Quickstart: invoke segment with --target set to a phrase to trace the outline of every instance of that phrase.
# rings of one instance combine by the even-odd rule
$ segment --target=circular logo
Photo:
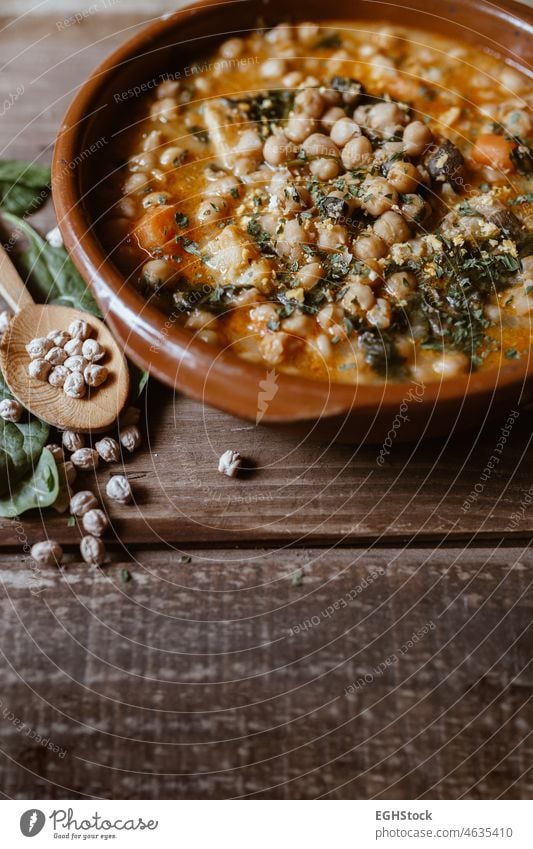
[[[46,818],[44,813],[37,809],[30,809],[23,813],[20,819],[20,829],[23,835],[27,837],[33,837],[40,833],[40,832],[44,826]]]

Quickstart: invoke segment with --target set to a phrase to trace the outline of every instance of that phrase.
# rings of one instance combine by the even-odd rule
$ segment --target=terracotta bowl
[[[428,384],[414,403],[411,384],[388,384],[384,386],[353,386],[313,381],[281,373],[267,377],[267,368],[246,362],[228,351],[221,351],[192,336],[191,332],[168,321],[165,315],[144,301],[107,256],[96,235],[90,211],[92,190],[109,137],[127,121],[127,109],[113,95],[186,65],[210,52],[220,39],[256,27],[259,13],[267,26],[287,19],[287,0],[265,0],[260,6],[254,1],[223,3],[203,0],[145,28],[117,51],[88,78],[67,112],[56,143],[53,166],[53,197],[61,232],[76,265],[94,293],[108,322],[130,358],[164,383],[196,399],[240,417],[261,423],[288,426],[327,438],[340,438],[344,441],[379,441],[386,437],[402,404],[408,403],[408,421],[404,421],[396,436],[405,440],[448,433],[455,425],[479,427],[484,418],[532,396],[532,370],[524,361],[508,362],[497,370],[489,370],[440,383]],[[369,19],[419,27],[479,45],[525,68],[533,57],[533,21],[530,10],[519,3],[498,0],[498,6],[486,0],[463,0],[449,4],[440,0],[408,0],[401,3],[336,0],[331,6],[317,0],[294,1],[290,6],[291,20]]]

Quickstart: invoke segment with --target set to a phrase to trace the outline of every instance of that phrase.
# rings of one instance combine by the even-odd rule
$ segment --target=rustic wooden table
[[[136,505],[112,510],[112,565],[93,571],[77,561],[76,530],[49,512],[0,523],[2,596],[0,627],[2,686],[0,694],[1,792],[6,797],[216,798],[225,797],[304,798],[531,798],[532,721],[531,554],[528,548],[533,529],[530,410],[524,408],[502,435],[509,409],[490,425],[474,422],[468,436],[451,433],[448,441],[393,446],[386,466],[376,464],[378,448],[327,446],[259,429],[178,396],[151,382],[144,400],[145,446],[126,467],[135,487]],[[24,90],[0,124],[0,156],[50,161],[53,141],[68,101],[90,69],[133,31],[140,17],[115,14],[111,8],[65,28],[57,15],[2,21],[2,93]],[[35,571],[21,548],[43,537],[45,532],[66,544],[66,569]],[[256,471],[244,481],[224,478],[216,472],[218,455],[231,446],[254,460]],[[500,461],[487,477],[483,470],[499,442]],[[34,219],[44,229],[54,220],[50,205]],[[132,574],[131,582],[120,580],[124,567]],[[470,510],[462,506],[472,492]]]

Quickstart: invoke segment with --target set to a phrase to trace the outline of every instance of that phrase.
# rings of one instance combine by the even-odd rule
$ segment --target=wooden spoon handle
[[[32,305],[33,301],[25,285],[2,245],[0,243],[0,293],[11,309],[19,313],[24,307]]]

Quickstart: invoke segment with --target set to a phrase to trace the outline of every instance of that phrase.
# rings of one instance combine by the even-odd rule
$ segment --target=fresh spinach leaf
[[[52,247],[24,220],[8,213],[3,213],[4,218],[25,237],[28,246],[19,255],[20,264],[27,276],[28,287],[35,301],[62,305],[83,310],[97,316],[101,315],[97,304],[70,258],[64,247]]]
[[[49,425],[28,414],[27,418],[17,423],[10,422],[0,419],[0,495],[4,494],[14,487],[35,465],[42,450],[47,441],[49,433]],[[13,397],[0,373],[0,400]]]
[[[56,463],[53,456],[49,450],[44,448],[32,473],[18,482],[10,491],[8,495],[0,498],[0,517],[13,518],[31,509],[48,507],[56,501],[59,490],[59,477]]]
[[[37,210],[47,197],[51,179],[50,171],[48,167],[17,160],[5,160],[0,162],[0,205],[9,212],[21,216]]]

